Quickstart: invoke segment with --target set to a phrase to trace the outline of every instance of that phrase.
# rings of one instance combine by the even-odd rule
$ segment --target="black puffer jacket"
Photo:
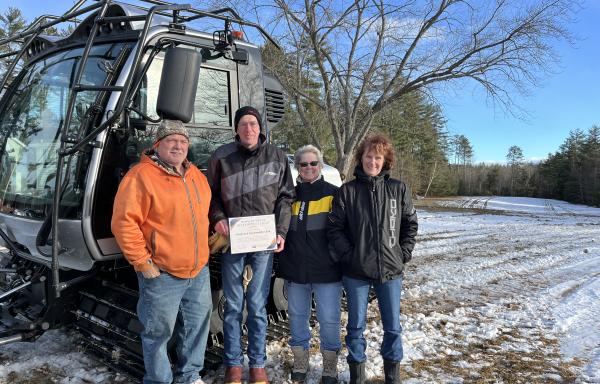
[[[288,234],[286,240],[284,252],[279,258],[278,267],[278,276],[299,284],[336,282],[341,280],[341,269],[339,264],[334,262],[329,253],[326,233],[327,221],[334,197],[337,193],[338,187],[328,183],[322,178],[312,183],[299,183],[296,187],[296,200],[292,205],[292,217]]]
[[[366,176],[361,166],[357,166],[354,173],[356,179],[344,184],[340,189],[338,196],[334,201],[332,211],[329,217],[328,234],[330,252],[335,259],[341,261],[344,275],[352,278],[384,282],[402,275],[404,264],[411,259],[418,227],[417,215],[412,203],[410,189],[402,182],[391,178],[385,170],[375,177]]]
[[[281,150],[263,141],[265,136],[261,135],[261,142],[256,150],[251,151],[242,146],[236,137],[236,141],[219,147],[210,158],[207,172],[207,176],[212,192],[212,196],[209,217],[212,228],[220,220],[232,217],[240,217],[256,215],[275,214],[277,234],[285,238],[290,221],[290,207],[295,195],[292,177],[287,157]]]

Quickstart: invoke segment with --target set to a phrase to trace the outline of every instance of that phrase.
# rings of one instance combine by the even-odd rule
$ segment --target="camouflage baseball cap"
[[[170,135],[177,134],[185,136],[189,141],[189,134],[187,129],[181,120],[172,120],[164,119],[160,124],[157,130],[155,142],[157,142]]]

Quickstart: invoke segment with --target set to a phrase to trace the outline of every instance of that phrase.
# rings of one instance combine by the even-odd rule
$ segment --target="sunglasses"
[[[301,162],[300,161],[299,166],[303,168],[310,166],[308,165],[315,167],[319,165],[319,162],[317,161],[312,161],[310,162]]]

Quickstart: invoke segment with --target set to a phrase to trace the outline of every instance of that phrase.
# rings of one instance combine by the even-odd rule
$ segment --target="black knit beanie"
[[[263,132],[262,121],[261,115],[260,114],[258,110],[253,107],[249,106],[245,106],[238,109],[235,114],[234,123],[234,128],[236,133],[238,129],[238,124],[241,119],[244,115],[251,115],[255,116],[258,121],[260,129],[260,132]]]

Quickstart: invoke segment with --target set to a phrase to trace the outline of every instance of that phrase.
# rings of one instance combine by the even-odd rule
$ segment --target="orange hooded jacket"
[[[208,243],[208,212],[210,204],[211,192],[205,176],[192,164],[186,160],[186,171],[184,177],[169,172],[143,153],[140,163],[129,170],[121,182],[115,199],[111,225],[112,231],[125,257],[136,271],[141,272],[150,268],[152,262],[161,270],[180,278],[194,278],[207,262],[209,254]]]

